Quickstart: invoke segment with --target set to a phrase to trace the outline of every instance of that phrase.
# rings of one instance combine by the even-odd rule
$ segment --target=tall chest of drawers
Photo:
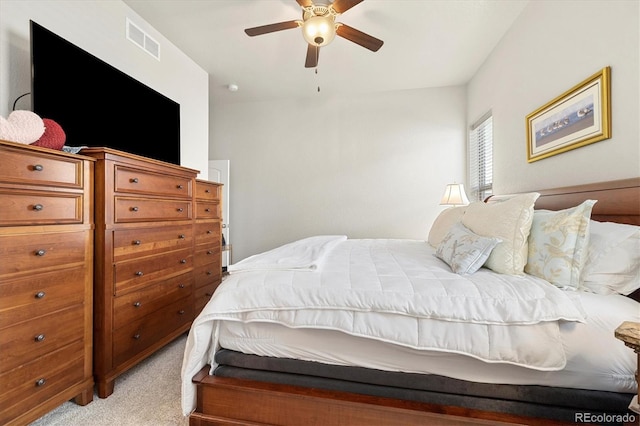
[[[0,425],[26,424],[73,397],[81,406],[91,402],[93,395],[92,354],[93,233],[93,213],[92,184],[94,159],[47,149],[0,141]]]
[[[221,240],[222,203],[221,194],[223,184],[201,180],[196,180],[196,211],[195,242],[196,246],[195,255],[195,307],[196,315],[201,311],[211,297],[221,281],[222,271],[221,253],[222,249]]]
[[[98,395],[103,398],[113,393],[115,378],[188,330],[195,316],[194,275],[194,194],[197,171],[107,148],[87,148],[81,154],[96,158],[95,177],[96,234],[95,255],[94,369]]]

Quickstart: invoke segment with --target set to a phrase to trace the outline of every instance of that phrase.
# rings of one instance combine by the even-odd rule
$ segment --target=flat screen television
[[[180,104],[154,90],[36,23],[30,21],[31,37],[32,101],[33,111],[41,117],[55,120],[66,133],[66,145],[73,146],[107,147],[175,164],[180,164]]]

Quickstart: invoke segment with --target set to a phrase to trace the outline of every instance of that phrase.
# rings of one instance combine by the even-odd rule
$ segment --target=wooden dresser
[[[221,257],[222,249],[221,241],[222,203],[221,197],[222,189],[222,184],[200,180],[196,180],[196,216],[195,239],[196,246],[195,257],[195,305],[196,315],[200,313],[221,281],[222,271],[222,261]]]
[[[198,171],[106,148],[87,148],[81,153],[97,159],[95,170],[96,239],[95,252],[94,372],[99,397],[104,398],[113,392],[115,378],[188,330],[195,316],[194,273],[195,178]]]
[[[94,159],[48,149],[0,141],[0,425],[25,425],[71,398],[79,404],[86,405],[93,400],[92,351],[93,228],[92,182]]]

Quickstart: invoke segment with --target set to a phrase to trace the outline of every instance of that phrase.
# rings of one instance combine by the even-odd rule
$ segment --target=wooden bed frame
[[[429,425],[534,424],[559,425],[565,423],[494,412],[466,409],[462,407],[446,406],[350,393],[213,376],[208,375],[209,367],[205,366],[192,380],[197,386],[197,408],[190,416],[190,426],[221,425],[356,425],[386,426],[393,425]],[[537,191],[542,194],[536,203],[536,209],[559,210],[577,205],[587,199],[598,200],[591,215],[594,220],[640,225],[640,177],[631,179]]]

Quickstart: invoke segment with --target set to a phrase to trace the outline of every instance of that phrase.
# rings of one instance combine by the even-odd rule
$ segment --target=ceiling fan
[[[245,33],[250,36],[255,36],[295,28],[302,28],[303,36],[308,44],[305,67],[310,68],[317,67],[320,47],[325,46],[333,40],[336,34],[374,52],[378,51],[383,44],[383,41],[369,35],[347,25],[336,21],[337,17],[358,4],[365,0],[336,0],[329,4],[315,4],[310,0],[296,0],[302,9],[302,20],[294,20],[245,29]]]

